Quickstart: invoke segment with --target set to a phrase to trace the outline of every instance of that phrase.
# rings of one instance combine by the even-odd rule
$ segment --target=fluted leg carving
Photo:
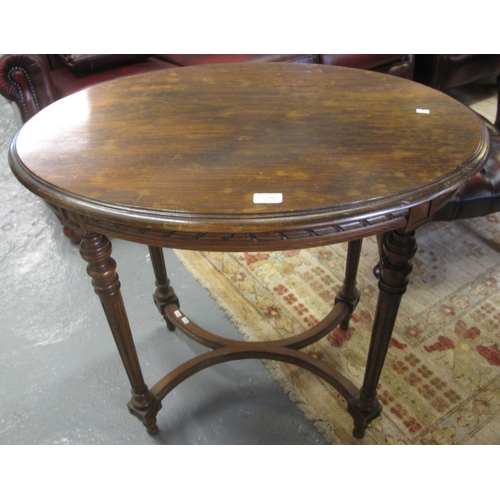
[[[361,252],[362,244],[362,239],[349,242],[348,247],[345,276],[343,284],[336,297],[335,303],[340,302],[346,303],[350,308],[350,312],[341,323],[340,326],[343,330],[347,330],[349,327],[349,323],[355,308],[359,301],[360,293],[356,287],[357,282],[356,280]]]
[[[156,399],[145,384],[122,297],[120,290],[120,284],[116,270],[116,263],[111,257],[111,244],[106,236],[92,233],[82,237],[80,252],[84,260],[88,262],[87,271],[91,278],[96,293],[99,297],[132,388],[132,398],[128,405],[130,412],[137,416],[144,424],[150,434],[156,433],[158,429],[156,425],[156,415],[161,407],[160,401]]]
[[[153,296],[155,303],[166,322],[169,330],[172,331],[176,329],[165,313],[165,307],[170,304],[175,303],[179,307],[179,301],[173,289],[170,285],[170,281],[168,278],[164,258],[163,249],[160,247],[148,246],[156,280],[156,290]]]
[[[354,428],[353,435],[358,438],[362,438],[369,423],[381,414],[382,408],[376,397],[376,390],[396,319],[401,299],[406,290],[412,268],[411,260],[414,256],[417,248],[413,232],[406,233],[402,230],[396,230],[389,234],[385,240],[383,256],[380,263],[379,295],[372,333],[363,385],[357,397],[349,402],[348,409],[354,420]]]

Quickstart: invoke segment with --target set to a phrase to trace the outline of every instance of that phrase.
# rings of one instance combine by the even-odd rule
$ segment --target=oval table
[[[189,67],[132,76],[94,86],[53,103],[28,121],[14,138],[9,154],[10,166],[20,182],[50,205],[65,226],[81,236],[81,254],[106,314],[133,391],[128,407],[154,435],[162,399],[179,383],[200,370],[231,359],[264,358],[293,363],[323,378],[345,397],[354,422],[354,435],[361,439],[369,423],[382,412],[375,393],[400,303],[407,285],[416,248],[414,230],[429,221],[461,185],[482,167],[490,150],[488,134],[472,111],[442,93],[404,79],[361,70],[290,63],[250,63]],[[298,249],[349,241],[344,284],[338,291],[333,309],[318,325],[289,339],[254,343],[226,339],[205,330],[183,315],[165,268],[162,248],[214,251],[253,251]],[[110,236],[149,245],[156,280],[154,299],[170,330],[177,328],[211,349],[181,365],[149,388],[143,378],[111,253]],[[359,299],[356,277],[363,237],[388,233],[379,266],[379,295],[363,384],[360,390],[335,368],[300,350],[331,332],[338,325],[345,329]]]

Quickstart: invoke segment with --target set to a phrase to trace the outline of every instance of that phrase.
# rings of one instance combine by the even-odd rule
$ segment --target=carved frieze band
[[[363,219],[347,219],[338,221],[334,224],[319,225],[309,229],[286,229],[277,231],[259,232],[210,232],[166,230],[148,227],[136,227],[132,225],[116,223],[106,220],[88,217],[53,205],[49,205],[59,217],[64,225],[82,235],[88,232],[96,232],[131,240],[154,244],[160,246],[183,249],[216,249],[232,251],[236,248],[246,249],[270,247],[296,248],[313,246],[349,240],[405,226],[408,210],[395,211]]]
[[[159,246],[183,249],[215,249],[236,251],[232,249],[259,249],[267,246],[272,247],[295,248],[315,246],[358,238],[381,231],[386,231],[406,225],[407,210],[399,212],[384,214],[365,219],[340,221],[335,224],[315,227],[311,229],[286,229],[277,231],[259,232],[197,232],[166,230],[145,227],[141,228],[136,228],[123,224],[115,224],[111,222],[83,217],[83,223],[86,229],[137,241],[150,242]]]

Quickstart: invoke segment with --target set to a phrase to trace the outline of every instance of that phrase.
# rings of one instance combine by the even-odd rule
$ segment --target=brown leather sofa
[[[24,122],[43,108],[60,98],[97,83],[142,72],[201,64],[264,61],[325,64],[351,67],[377,71],[414,80],[442,91],[487,78],[494,79],[500,75],[500,55],[353,55],[323,54],[267,55],[194,55],[98,54],[70,55],[59,54],[49,55],[9,54],[0,58],[0,94],[15,104]],[[464,185],[453,200],[436,214],[435,220],[448,220],[485,215],[500,210],[500,110],[494,124],[487,123],[492,141],[492,152],[488,163],[481,172]]]
[[[0,57],[0,94],[17,105],[23,122],[54,101],[97,83],[139,73],[177,67],[205,64],[262,61],[309,63],[346,66],[383,72],[410,79],[413,77],[414,63],[414,55],[348,55],[320,54],[296,55],[193,55],[99,54],[69,55],[59,54],[50,55],[11,54]]]
[[[419,54],[415,56],[415,63],[414,80],[427,86],[443,91],[471,83],[490,79],[494,81],[500,73],[500,56],[493,54],[472,55],[468,54]]]
[[[477,116],[484,122],[490,133],[491,143],[491,153],[487,163],[480,172],[466,183],[449,203],[434,215],[434,220],[452,220],[483,216],[500,211],[500,99],[497,98],[497,113],[493,124],[480,115]],[[415,56],[415,63],[414,80],[418,82],[441,91],[447,91],[465,85],[480,82],[496,82],[498,90],[497,95],[500,95],[500,55],[492,54],[473,55],[465,54],[420,54]]]

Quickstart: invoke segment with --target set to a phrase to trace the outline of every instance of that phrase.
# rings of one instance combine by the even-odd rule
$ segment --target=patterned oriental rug
[[[280,362],[265,362],[271,374],[331,444],[500,444],[500,213],[489,217],[449,223],[432,223],[417,230],[418,253],[413,260],[413,269],[408,290],[404,295],[378,389],[378,398],[384,408],[382,416],[370,425],[363,440],[352,438],[352,420],[346,409],[346,402],[324,381],[300,368]],[[336,245],[308,250],[282,252],[240,253],[207,253],[180,251],[176,252],[187,268],[208,290],[248,341],[262,341],[292,336],[315,324],[328,313],[343,279],[347,245]],[[334,365],[360,387],[363,376],[377,296],[377,282],[371,270],[379,258],[375,237],[364,240],[358,280],[361,298],[348,331],[337,328],[322,340],[306,348],[311,354]],[[492,120],[496,117],[496,86],[455,89],[451,95]]]
[[[500,444],[500,215],[450,223],[432,223],[417,230],[418,253],[415,258],[409,288],[403,298],[378,390],[378,398],[384,408],[382,416],[370,425],[363,440],[352,438],[352,420],[346,409],[346,401],[324,381],[300,368],[281,362],[265,362],[272,375],[331,444]],[[305,250],[250,253],[176,252],[190,272],[205,286],[248,341],[262,341],[292,336],[314,325],[330,311],[343,278],[347,244]],[[334,365],[360,388],[362,381],[378,290],[372,270],[379,257],[375,237],[364,240],[358,279],[361,298],[348,331],[337,328],[324,338],[306,349],[311,354]]]
[[[265,362],[271,373],[331,444],[500,444],[500,213],[485,218],[449,223],[432,223],[417,230],[418,253],[413,261],[413,271],[407,293],[403,296],[400,312],[378,389],[378,397],[384,408],[382,416],[370,425],[363,440],[352,438],[352,421],[342,397],[320,379],[304,370],[284,363]],[[329,312],[343,278],[346,253],[346,244],[300,251],[248,253],[207,253],[180,251],[176,252],[189,270],[208,290],[237,326],[247,341],[261,341],[291,336],[313,325]],[[336,329],[319,342],[307,348],[312,354],[336,366],[360,387],[362,380],[377,295],[377,282],[371,271],[378,258],[375,238],[364,240],[358,280],[362,295],[348,332]],[[489,118],[494,119],[497,99],[488,91],[485,99],[461,94],[461,100]]]
[[[500,213],[485,218],[449,223],[432,223],[417,230],[418,253],[414,259],[410,285],[403,299],[378,390],[378,397],[384,408],[382,416],[370,425],[363,440],[352,438],[352,419],[341,396],[324,381],[304,370],[285,363],[265,362],[270,372],[291,398],[332,444],[500,444]],[[247,253],[207,253],[180,251],[176,252],[189,270],[210,292],[248,341],[262,341],[292,336],[315,324],[328,313],[343,279],[346,254],[346,244],[299,251]],[[335,365],[359,387],[362,381],[377,295],[377,282],[371,271],[378,258],[375,238],[364,240],[358,279],[361,298],[348,331],[336,329],[324,338],[306,349],[315,356]],[[460,100],[493,120],[497,99],[488,91],[485,99],[462,95]]]

